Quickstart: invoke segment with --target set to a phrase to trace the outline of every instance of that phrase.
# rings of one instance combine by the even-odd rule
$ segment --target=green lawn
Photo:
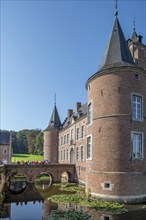
[[[27,161],[39,161],[43,160],[43,156],[39,155],[25,154],[13,154],[12,157],[12,163],[16,163],[18,161],[22,162],[22,161],[26,162]]]

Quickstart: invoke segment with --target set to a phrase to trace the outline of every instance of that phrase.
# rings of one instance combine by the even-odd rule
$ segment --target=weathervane
[[[56,92],[54,95],[54,105],[56,105]]]
[[[135,22],[135,15],[133,18],[133,31],[135,31],[135,25],[136,27]]]
[[[119,15],[118,14],[118,0],[115,0],[115,16]]]

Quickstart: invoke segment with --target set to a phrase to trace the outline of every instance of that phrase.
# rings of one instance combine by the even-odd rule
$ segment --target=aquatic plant
[[[64,211],[60,210],[53,210],[49,216],[48,216],[47,220],[69,220],[67,219],[72,220],[92,220],[92,217],[86,212],[80,211],[80,212],[73,209],[73,210]]]
[[[126,211],[124,204],[115,203],[111,202],[107,202],[99,200],[94,200],[90,198],[86,197],[86,195],[82,196],[78,194],[72,194],[68,195],[66,194],[62,194],[60,195],[53,195],[50,197],[48,199],[55,203],[62,203],[66,204],[70,203],[75,204],[79,204],[80,206],[93,208],[97,210],[101,210],[115,212],[118,214],[118,213],[122,213]]]

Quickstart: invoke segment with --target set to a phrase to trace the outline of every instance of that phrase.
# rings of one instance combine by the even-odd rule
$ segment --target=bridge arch
[[[34,183],[37,176],[39,174],[42,172],[45,172],[51,175],[53,184],[54,183],[57,182],[61,182],[62,175],[65,171],[68,175],[68,178],[70,182],[76,182],[78,178],[77,177],[76,169],[74,164],[39,164],[35,165],[25,164],[21,165],[23,164],[6,164],[4,168],[5,168],[5,172],[4,172],[6,179],[7,182],[11,176],[17,173],[19,173],[23,174],[26,178],[27,183]]]
[[[47,176],[48,177],[47,182],[48,182],[48,187],[52,185],[53,180],[52,175],[49,172],[46,171],[41,171],[41,172],[34,175],[34,177],[33,177],[33,183],[35,183],[36,184],[36,181],[38,176],[40,179],[38,181],[44,182],[43,181],[46,181],[46,180],[41,180],[41,178],[42,176]],[[47,175],[48,175],[48,176]],[[40,176],[40,177],[39,176]],[[49,181],[49,182],[48,181]]]
[[[10,178],[11,177],[19,173],[20,173],[26,177],[26,180],[28,184],[29,182],[29,175],[28,177],[27,173],[25,173],[22,169],[22,171],[14,169],[13,169],[7,173],[5,177],[6,179],[6,183],[9,182]]]

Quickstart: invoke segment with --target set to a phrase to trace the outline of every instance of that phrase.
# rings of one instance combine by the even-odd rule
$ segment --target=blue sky
[[[12,130],[18,131],[22,129],[45,129],[49,122],[54,105],[54,93],[58,94],[56,100],[59,114],[62,122],[66,116],[68,109],[74,109],[76,102],[86,103],[87,99],[87,93],[85,88],[85,84],[88,78],[97,71],[107,43],[112,27],[114,20],[115,4],[115,0],[73,1],[51,1],[19,0],[15,1],[11,0],[1,0],[1,65],[0,74],[1,86],[0,125],[1,129]],[[143,35],[143,43],[146,44],[146,0],[122,0],[118,2],[119,20],[126,39],[132,35],[133,29],[133,17],[135,16],[136,33]]]

